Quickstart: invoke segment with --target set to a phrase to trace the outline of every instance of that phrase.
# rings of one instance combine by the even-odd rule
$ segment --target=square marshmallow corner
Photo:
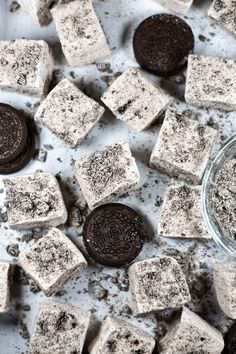
[[[121,196],[134,190],[139,182],[140,176],[135,160],[131,153],[129,146],[127,142],[120,142],[105,147],[75,162],[75,175],[90,209],[92,209],[104,203],[115,201]]]
[[[86,136],[99,120],[102,116],[105,110],[101,105],[78,89],[69,79],[63,79],[48,95],[39,107],[35,115],[35,120],[39,121],[60,139],[62,140],[72,148],[75,148],[80,145]]]
[[[167,189],[162,206],[158,222],[158,232],[161,236],[173,238],[194,239],[194,238],[201,239],[212,239],[204,223],[201,211],[201,186],[190,186],[184,185],[182,186],[171,186]]]
[[[101,99],[104,103],[113,113],[117,118],[125,122],[132,128],[138,132],[142,131],[148,127],[157,120],[160,115],[164,112],[173,100],[173,98],[160,88],[155,86],[143,76],[140,70],[135,68],[130,68],[115,80],[102,96]]]
[[[217,354],[221,354],[224,347],[224,340],[222,334],[217,330],[196,314],[185,307],[183,307],[181,316],[172,322],[166,335],[160,340],[159,345],[159,354],[179,354],[198,353]]]
[[[225,111],[232,111],[236,110],[236,60],[219,57],[214,57],[199,55],[189,55],[186,80],[185,93],[185,98],[186,102],[200,107],[205,107],[217,109]]]
[[[150,166],[170,176],[187,181],[188,183],[199,184],[201,180],[209,159],[214,143],[217,134],[216,130],[210,127],[202,125],[195,120],[190,118],[188,114],[178,112],[174,110],[167,110],[164,121],[162,125],[158,139],[150,158]]]
[[[156,0],[159,4],[176,13],[177,14],[181,15],[185,15],[189,10],[192,5],[193,1],[194,0]]]
[[[0,261],[0,314],[8,312],[10,308],[10,290],[13,272],[13,266],[10,262],[4,261]]]
[[[87,263],[81,252],[79,250],[65,234],[58,229],[54,228],[49,230],[47,234],[37,241],[29,251],[23,256],[19,258],[18,263],[29,276],[34,280],[47,296],[50,296],[60,291],[68,280],[80,275],[86,267]]]
[[[30,340],[30,354],[69,354],[73,353],[82,354],[85,339],[89,324],[91,313],[80,309],[74,306],[60,302],[46,300],[42,303],[38,313]]]
[[[92,4],[92,0],[77,0],[66,4],[62,4],[54,7],[51,11],[56,28],[62,47],[65,56],[70,66],[78,67],[83,65],[90,64],[97,60],[111,56],[111,52],[108,45],[107,40]]]
[[[100,331],[97,336],[91,344],[90,348],[90,354],[110,354],[112,349],[112,353],[117,354],[123,353],[124,354],[137,353],[148,354],[152,354],[155,346],[155,342],[154,338],[142,330],[126,321],[121,320],[113,316],[108,316],[102,324]]]
[[[5,202],[7,210],[9,226],[13,229],[30,229],[38,227],[54,227],[65,223],[67,219],[67,212],[59,184],[55,176],[49,173],[41,172],[35,172],[37,173],[22,176],[18,176],[4,179],[4,184],[6,191],[6,198]]]
[[[0,89],[4,89],[21,92],[30,95],[39,96],[43,96],[47,94],[52,75],[54,64],[50,48],[46,42],[41,40],[15,39],[17,40],[5,41],[0,41]]]
[[[137,262],[132,265],[129,269],[129,274],[130,286],[134,304],[134,310],[136,315],[147,314],[147,313],[156,312],[169,308],[176,308],[188,303],[191,299],[188,286],[184,275],[177,261],[172,257],[157,257]]]
[[[235,1],[233,0],[213,0],[212,4],[208,11],[208,16],[215,20],[217,23],[223,27],[236,36],[236,20],[235,5]]]

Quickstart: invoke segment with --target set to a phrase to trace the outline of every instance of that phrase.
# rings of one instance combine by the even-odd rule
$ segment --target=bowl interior
[[[204,220],[209,231],[216,243],[222,247],[227,253],[236,258],[236,240],[233,240],[222,228],[214,216],[213,207],[211,199],[211,189],[214,187],[216,174],[225,162],[232,159],[233,157],[236,158],[236,136],[233,136],[223,145],[213,160],[210,160],[204,175],[202,183],[201,203],[203,216]]]

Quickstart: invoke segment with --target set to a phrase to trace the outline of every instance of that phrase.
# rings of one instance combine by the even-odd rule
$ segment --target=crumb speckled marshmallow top
[[[149,335],[135,326],[125,321],[119,319],[109,315],[103,323],[99,333],[92,343],[90,347],[90,354],[122,354],[120,353],[127,354],[134,353],[147,354],[152,354],[155,346],[155,340]]]
[[[8,311],[10,308],[10,292],[12,267],[10,263],[5,261],[0,261],[0,313],[4,313]]]
[[[105,109],[92,99],[87,96],[81,91],[68,79],[64,79],[52,90],[44,101],[43,101],[35,115],[35,120],[41,120],[43,124],[61,139],[65,141],[70,147],[75,148],[82,142],[88,133],[98,121],[104,113]]]
[[[185,307],[183,307],[182,313],[180,318],[176,319],[171,325],[167,333],[164,337],[159,343],[160,354],[188,354],[192,353],[201,354],[221,354],[224,347],[224,341],[222,336],[220,332],[216,329],[210,325],[196,314]]]
[[[160,132],[157,142],[153,150],[150,160],[150,166],[159,170],[173,177],[179,178],[191,183],[200,184],[200,182],[208,162],[217,132],[217,131],[207,126],[202,125],[192,118],[193,114],[180,113],[174,110],[167,110]]]
[[[10,41],[0,41],[0,88],[18,91],[31,95],[41,96],[46,94],[48,91],[53,69],[53,59],[49,48],[46,42],[42,40],[35,40],[18,39]]]
[[[54,1],[50,0],[18,0],[19,5],[34,19],[34,21],[42,26],[46,26],[50,21],[51,20],[50,5]]]
[[[193,0],[156,0],[159,4],[178,14],[183,15],[187,13],[191,6],[193,2]]]
[[[227,316],[231,318],[236,319],[236,289],[235,285],[236,279],[236,262],[232,261],[224,262],[215,263],[213,268],[213,272],[214,284],[218,302],[222,310]]]
[[[86,64],[92,63],[96,60],[105,58],[111,55],[111,53],[104,33],[93,7],[91,0],[78,0],[65,4],[59,5],[52,9],[52,14],[56,27],[58,35],[62,45],[62,49],[70,66],[80,66]]]
[[[130,68],[117,78],[113,84],[106,91],[101,98],[104,103],[113,113],[117,118],[127,123],[132,128],[139,132],[143,130],[152,124],[166,109],[173,99],[164,91],[160,87],[156,87],[144,77],[138,69]]]
[[[18,263],[24,270],[39,286],[48,296],[54,294],[62,289],[64,284],[70,279],[76,276],[79,276],[86,267],[87,263],[81,252],[77,248],[64,233],[53,227],[47,234],[34,244],[29,252],[19,259]]]
[[[203,220],[201,212],[201,186],[188,186],[171,186],[167,189],[161,209],[161,211],[158,223],[158,231],[160,235],[167,237],[188,238],[211,239]]]
[[[47,26],[51,20],[52,16],[50,10],[53,6],[57,4],[69,2],[71,0],[18,0],[19,5],[23,8],[23,10],[27,12],[33,19],[33,20],[41,26]]]
[[[91,315],[89,311],[84,311],[76,307],[63,303],[52,301],[44,301],[41,306],[35,323],[33,332],[30,341],[30,354],[81,354],[83,349],[85,339]]]
[[[208,15],[212,18],[219,24],[235,35],[236,35],[236,5],[235,0],[213,0],[213,2],[208,12]]]
[[[185,95],[186,102],[202,107],[210,107],[227,111],[234,111],[236,108],[236,61],[232,59],[228,59],[217,57],[211,57],[200,55],[190,55],[188,61]]]
[[[59,185],[55,177],[51,173],[36,172],[38,173],[22,176],[18,176],[6,179],[4,181],[6,192],[6,202],[5,202],[7,209],[9,226],[13,229],[29,229],[37,227],[42,227],[57,226],[65,223],[67,219],[67,212]]]
[[[183,273],[178,263],[174,258],[168,257],[156,257],[150,259],[134,263],[129,269],[129,276],[131,292],[133,297],[135,314],[144,314],[169,308],[173,308],[180,307],[191,300],[188,286]]]
[[[131,192],[139,182],[140,175],[134,158],[132,157],[129,145],[125,142],[121,142],[107,146],[100,150],[98,150],[88,156],[76,161],[75,166],[75,174],[87,202],[91,209],[101,204],[115,200],[122,195]]]

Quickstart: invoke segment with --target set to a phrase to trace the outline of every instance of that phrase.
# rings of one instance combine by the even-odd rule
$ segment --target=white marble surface
[[[107,114],[88,136],[82,145],[76,150],[69,149],[44,127],[37,143],[42,149],[45,144],[51,144],[55,149],[48,151],[46,163],[34,161],[18,174],[25,174],[39,169],[61,175],[66,197],[68,200],[68,189],[75,196],[80,189],[73,179],[72,161],[105,145],[125,139],[129,141],[132,152],[136,158],[141,174],[140,188],[130,196],[121,200],[140,211],[149,223],[149,239],[138,259],[140,260],[160,254],[170,255],[176,253],[176,249],[180,251],[177,258],[181,260],[183,268],[194,290],[191,308],[200,314],[224,333],[229,323],[217,305],[211,286],[212,263],[225,257],[212,241],[202,244],[196,241],[195,256],[190,257],[189,247],[194,246],[194,241],[160,239],[157,234],[157,222],[160,200],[163,196],[167,185],[179,183],[149,168],[148,163],[152,149],[158,136],[159,124],[155,125],[143,132],[137,134],[120,121]],[[113,54],[109,61],[114,72],[123,71],[131,66],[137,66],[132,51],[132,32],[141,20],[153,14],[167,11],[152,0],[95,0],[94,4],[108,38]],[[126,318],[122,311],[124,304],[132,305],[129,292],[120,290],[105,275],[116,275],[117,269],[105,268],[95,265],[90,265],[87,270],[78,280],[69,282],[65,286],[66,294],[56,299],[76,305],[85,309],[95,309],[91,322],[90,333],[94,337],[93,327],[107,315],[113,306],[113,313]],[[68,67],[62,54],[56,49],[58,40],[53,23],[45,28],[40,28],[32,22],[31,18],[19,10],[15,13],[9,13],[10,0],[0,0],[0,39],[29,38],[44,39],[55,48],[56,64],[63,72],[63,76],[70,77],[70,71],[74,72],[76,82],[89,90],[93,97],[100,97],[106,86],[101,77],[109,74],[99,72],[95,64],[76,69]],[[22,339],[19,318],[23,321],[31,332],[37,309],[44,296],[41,292],[34,294],[29,291],[29,286],[16,287],[12,310],[9,314],[0,316],[0,354],[28,353],[27,339]],[[185,18],[193,30],[196,40],[195,53],[236,58],[236,39],[206,16],[206,12],[210,5],[210,1],[197,0]],[[225,139],[236,132],[236,113],[223,113],[210,110],[206,111],[196,110],[201,112],[200,121],[209,121],[210,116],[218,126],[219,132],[216,147]],[[10,243],[18,243],[21,256],[31,245],[17,240],[22,234],[8,229],[7,224],[3,223],[0,226],[0,258],[6,260],[13,259],[6,251],[6,246]],[[38,98],[31,98],[10,93],[0,92],[0,101],[8,103],[23,109],[33,117],[33,109],[26,106],[27,102],[33,103],[38,102]],[[151,333],[155,333],[160,322],[160,318],[151,315],[141,318],[130,317],[130,321]],[[90,281],[101,279],[101,283],[109,292],[106,300],[97,301],[91,292]],[[159,84],[163,87],[177,88],[176,95],[182,99],[184,86],[178,86],[170,79],[164,80],[148,75],[154,83]],[[82,240],[71,229],[67,232],[83,252]],[[32,310],[28,312],[14,310],[15,303],[29,304]],[[0,204],[3,208],[4,193],[0,193]],[[206,41],[199,40],[199,35],[204,36]],[[185,104],[181,103],[178,108],[185,109]],[[125,270],[118,270],[122,277]]]

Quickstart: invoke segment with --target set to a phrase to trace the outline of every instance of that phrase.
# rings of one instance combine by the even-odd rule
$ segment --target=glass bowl
[[[234,240],[224,232],[219,224],[213,214],[213,209],[211,201],[211,195],[210,193],[211,189],[214,185],[216,174],[220,168],[225,162],[233,158],[231,157],[236,157],[236,135],[235,135],[225,142],[216,155],[215,158],[210,160],[206,169],[205,173],[203,177],[202,185],[201,198],[201,204],[203,216],[204,220],[209,232],[216,243],[222,247],[226,253],[235,258],[236,256],[236,240]]]

